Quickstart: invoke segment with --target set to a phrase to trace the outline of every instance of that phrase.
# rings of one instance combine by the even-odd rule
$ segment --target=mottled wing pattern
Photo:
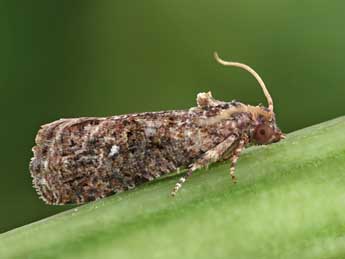
[[[34,156],[30,166],[30,170],[34,180],[34,185],[42,197],[47,203],[54,204],[81,203],[93,200],[133,188],[140,183],[149,181],[173,171],[182,166],[186,166],[204,151],[194,147],[198,143],[192,143],[188,136],[196,133],[185,129],[187,136],[181,134],[177,129],[178,125],[185,127],[188,122],[182,119],[187,112],[168,113],[149,113],[137,115],[128,115],[105,118],[88,118],[64,119],[42,126],[36,138],[37,145],[33,148]]]
[[[182,111],[155,112],[125,115],[103,118],[88,118],[62,119],[42,126],[36,137],[36,145],[33,149],[34,156],[30,164],[30,169],[34,185],[41,197],[47,204],[83,203],[131,189],[138,185],[174,171],[178,168],[192,166],[195,161],[204,161],[202,156],[207,152],[212,153],[212,149],[227,139],[232,135],[237,136],[248,129],[252,118],[245,112],[236,112],[242,104],[235,102],[227,103],[213,101],[211,104]],[[222,159],[216,155],[217,159]]]

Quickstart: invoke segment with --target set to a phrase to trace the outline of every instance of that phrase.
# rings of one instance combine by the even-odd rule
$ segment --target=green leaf
[[[233,185],[229,176],[229,163],[216,164],[207,170],[200,170],[187,182],[174,199],[169,194],[179,176],[168,177],[142,186],[133,191],[121,194],[82,206],[0,235],[0,258],[7,258],[226,258],[345,258],[345,117],[342,117],[289,134],[286,140],[268,146],[252,147],[245,151],[239,160],[237,168],[238,184]]]

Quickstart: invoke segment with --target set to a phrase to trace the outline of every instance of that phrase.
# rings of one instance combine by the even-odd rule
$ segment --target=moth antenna
[[[253,75],[260,85],[263,91],[268,103],[268,109],[273,112],[273,102],[272,98],[267,89],[265,84],[262,79],[258,74],[257,72],[247,65],[242,63],[236,62],[225,61],[220,58],[217,53],[218,52],[214,52],[214,57],[218,63],[219,63],[225,66],[232,66],[241,68],[247,71],[251,74]]]

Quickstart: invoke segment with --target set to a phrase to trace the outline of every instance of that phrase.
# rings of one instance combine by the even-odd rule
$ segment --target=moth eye
[[[269,143],[270,140],[274,132],[272,128],[270,126],[266,125],[259,125],[255,130],[254,134],[254,138],[258,144],[265,144]]]

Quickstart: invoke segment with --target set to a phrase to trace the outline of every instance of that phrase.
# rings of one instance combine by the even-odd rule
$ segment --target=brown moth
[[[268,144],[282,140],[284,136],[276,124],[272,98],[260,76],[250,67],[241,63],[223,61],[215,52],[215,58],[221,65],[239,67],[249,72],[257,79],[268,101],[268,107],[247,105],[236,101],[226,102],[214,99],[210,92],[197,94],[197,106],[186,110],[140,113],[100,118],[90,117],[63,119],[41,126],[36,138],[36,144],[33,148],[34,155],[30,164],[30,171],[33,178],[33,184],[41,198],[48,204],[79,204],[98,199],[134,188],[142,183],[153,180],[162,176],[173,172],[180,168],[187,168],[188,172],[176,184],[171,194],[175,195],[186,180],[196,170],[218,161],[227,160],[231,162],[230,173],[232,180],[236,181],[234,173],[237,160],[241,151],[249,144]]]

